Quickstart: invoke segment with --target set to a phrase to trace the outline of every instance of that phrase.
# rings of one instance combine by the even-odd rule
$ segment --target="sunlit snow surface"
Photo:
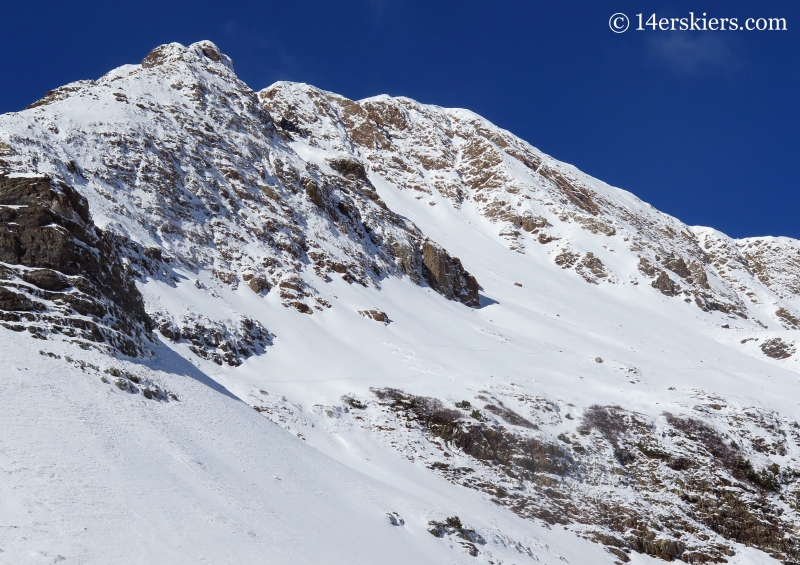
[[[548,528],[518,518],[471,491],[434,476],[420,462],[403,459],[359,428],[330,421],[312,410],[314,404],[335,403],[345,392],[366,395],[368,387],[390,386],[442,398],[471,398],[479,389],[513,383],[529,391],[581,407],[596,403],[618,403],[646,413],[690,411],[695,391],[721,394],[732,403],[763,405],[796,414],[797,373],[747,356],[698,321],[683,321],[665,305],[635,312],[618,296],[606,296],[602,303],[560,282],[524,277],[506,262],[504,272],[483,270],[486,296],[498,302],[473,311],[404,282],[389,282],[380,293],[333,283],[339,302],[325,315],[305,316],[243,292],[225,297],[282,330],[268,354],[250,359],[240,368],[223,371],[177,347],[175,353],[162,345],[154,362],[138,366],[52,342],[34,342],[27,336],[4,331],[0,468],[0,538],[3,563],[55,563],[60,555],[72,562],[107,563],[236,563],[245,560],[257,563],[474,563],[476,558],[456,553],[426,531],[426,521],[456,514],[483,533],[490,553],[505,562],[534,561],[504,546],[501,535],[525,543],[541,563],[610,563],[614,560],[597,545],[571,536],[560,527]],[[82,370],[62,360],[68,354],[103,368],[114,366],[145,375],[180,397],[178,402],[157,403],[104,384],[91,369]],[[308,424],[285,432],[235,397],[257,404],[264,390],[268,397],[286,396]],[[390,313],[393,322],[386,328],[356,314],[356,307],[376,306]],[[632,384],[612,369],[617,361],[641,368],[640,383]],[[765,555],[739,547],[736,563],[770,562]],[[391,526],[384,513],[398,511],[406,526]],[[61,361],[39,355],[36,348],[62,355]],[[522,290],[508,281],[521,278],[527,284]],[[633,553],[634,563],[650,560]],[[598,355],[609,361],[595,364]]]

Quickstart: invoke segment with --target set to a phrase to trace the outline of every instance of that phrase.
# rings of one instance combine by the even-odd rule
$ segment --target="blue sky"
[[[157,44],[211,39],[232,58],[240,77],[257,90],[277,80],[304,81],[355,99],[378,94],[405,95],[426,103],[469,108],[523,138],[544,151],[614,185],[619,186],[688,223],[712,226],[733,236],[782,235],[800,238],[800,38],[800,3],[795,0],[750,1],[740,0],[581,0],[498,2],[465,0],[243,1],[46,2],[35,1],[6,3],[0,23],[0,112],[20,110],[50,89],[73,80],[95,78],[124,63],[136,63]],[[638,14],[688,18],[690,12],[721,18],[786,17],[788,32],[636,31]],[[629,15],[633,25],[626,33],[616,34],[609,29],[609,17],[618,11]]]

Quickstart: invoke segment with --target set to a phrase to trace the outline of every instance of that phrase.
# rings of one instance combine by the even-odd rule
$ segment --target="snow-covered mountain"
[[[137,64],[56,89],[24,111],[0,116],[0,326],[3,409],[0,422],[0,563],[240,563],[544,563],[683,562],[792,563],[800,561],[800,443],[797,332],[800,327],[800,241],[769,236],[736,240],[710,228],[692,227],[545,154],[473,113],[383,96],[355,101],[303,84],[281,82],[256,93],[236,77],[231,61],[210,42],[162,45]]]

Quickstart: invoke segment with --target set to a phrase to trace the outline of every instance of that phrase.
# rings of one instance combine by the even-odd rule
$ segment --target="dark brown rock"
[[[21,272],[21,278],[27,282],[36,286],[41,289],[45,290],[59,292],[73,286],[67,278],[55,271],[46,268]]]
[[[709,289],[710,287],[707,274],[700,263],[691,263],[688,268],[691,274],[687,279],[687,281],[703,289]]]
[[[382,323],[386,325],[390,324],[390,320],[388,316],[385,312],[375,309],[371,309],[369,310],[359,310],[358,313],[363,316]]]
[[[485,410],[499,416],[509,423],[518,426],[531,429],[538,429],[538,427],[527,419],[508,408],[504,406],[498,406],[491,404],[484,405],[484,410]]]
[[[670,257],[665,263],[665,267],[666,267],[679,276],[684,279],[688,277],[692,274],[689,268],[686,264],[683,258],[679,257]]]
[[[580,254],[574,253],[567,249],[564,249],[560,254],[555,257],[555,263],[565,269],[573,267],[576,263],[580,257]]]
[[[168,54],[172,51],[172,47],[169,45],[162,45],[152,50],[141,62],[141,66],[144,68],[151,68],[163,64],[166,60]]]
[[[648,259],[641,256],[638,265],[638,269],[644,274],[649,277],[655,276],[656,272],[655,269]]]
[[[670,278],[665,271],[661,271],[657,279],[653,281],[652,286],[657,289],[663,294],[667,296],[674,296],[678,294],[679,289],[675,283]]]
[[[393,242],[392,249],[396,258],[399,268],[410,277],[413,282],[417,284],[421,283],[421,254],[419,250],[408,245],[398,242]]]
[[[781,306],[774,314],[783,321],[785,325],[792,329],[800,329],[800,319],[793,315],[785,308]]]
[[[313,181],[310,180],[305,183],[305,191],[311,201],[318,207],[322,209],[326,209],[326,202],[325,193],[322,187]]]
[[[258,294],[269,292],[271,287],[266,277],[262,275],[246,273],[241,276],[251,289]]]
[[[524,231],[535,233],[535,231],[548,225],[548,222],[546,218],[539,216],[535,217],[531,216],[523,216],[520,221],[520,226]]]
[[[298,311],[302,313],[312,315],[313,311],[311,307],[304,303],[299,301],[293,301],[288,304]]]
[[[630,559],[627,554],[623,551],[614,547],[607,547],[606,550],[614,555],[623,563],[629,563]]]
[[[33,301],[22,293],[18,293],[4,287],[0,286],[0,310],[11,311],[30,311],[43,310],[45,305]]]
[[[658,557],[667,561],[671,561],[683,553],[685,549],[685,544],[677,540],[667,539],[653,539],[655,536],[653,532],[649,532],[641,537],[633,537],[629,540],[631,548],[635,551]]]
[[[5,298],[0,306],[3,310],[52,311],[61,317],[60,323],[54,325],[53,316],[41,317],[29,320],[40,332],[50,328],[63,333],[58,327],[65,326],[79,330],[81,337],[91,341],[108,343],[126,355],[137,356],[144,352],[143,339],[149,335],[151,327],[141,295],[123,265],[118,241],[93,225],[86,199],[65,183],[54,181],[47,177],[29,178],[12,178],[0,176],[0,201],[3,225],[0,234],[0,261],[21,267],[2,274],[2,278],[9,279],[14,276],[38,288],[42,298],[51,301],[49,306],[42,302],[32,301],[18,292],[6,289]],[[71,317],[73,313],[93,318],[93,323]],[[73,292],[65,293],[68,288],[74,288]]]
[[[272,345],[275,336],[256,320],[245,316],[240,318],[237,324],[226,324],[212,320],[202,315],[190,314],[176,318],[162,312],[156,312],[152,315],[156,321],[159,333],[173,342],[187,342],[191,344],[190,350],[198,356],[221,365],[223,362],[235,367],[241,365],[244,359],[263,353],[268,346]]]
[[[556,443],[549,443],[515,433],[501,426],[465,420],[463,411],[446,408],[438,399],[411,395],[395,389],[373,389],[373,393],[382,401],[392,403],[396,412],[402,413],[408,418],[413,420],[429,433],[476,459],[513,468],[518,475],[531,479],[534,473],[546,473],[564,476],[574,470],[574,461],[567,451]]]
[[[355,160],[342,158],[343,159],[333,159],[328,162],[332,169],[333,169],[347,178],[364,181],[368,182],[366,171],[362,163]]]
[[[607,273],[603,264],[602,261],[591,252],[587,252],[581,261],[580,264],[576,270],[587,282],[598,284],[598,279],[603,279],[607,277]]]
[[[202,53],[209,59],[215,62],[221,62],[221,55],[219,51],[214,46],[206,44],[201,47]]]
[[[789,358],[795,353],[795,349],[791,343],[786,342],[780,338],[773,338],[762,343],[760,347],[763,353],[769,357],[780,360]]]
[[[461,302],[468,306],[475,307],[480,306],[479,291],[477,280],[464,269],[459,259],[450,256],[447,251],[427,239],[422,247],[422,274],[427,283],[438,292],[447,298]]]

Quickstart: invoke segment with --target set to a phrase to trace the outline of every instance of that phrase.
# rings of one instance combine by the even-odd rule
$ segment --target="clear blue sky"
[[[136,62],[161,43],[212,40],[233,59],[239,76],[256,90],[279,80],[303,81],[356,99],[383,93],[409,96],[422,102],[472,109],[548,153],[606,181],[628,190],[687,223],[712,226],[736,237],[770,234],[800,238],[800,39],[800,3],[795,0],[750,1],[740,0],[565,0],[508,2],[483,0],[222,1],[64,2],[6,2],[0,20],[0,112],[20,110],[48,90],[76,79],[96,78],[118,65]],[[690,11],[718,18],[784,17],[789,30],[781,32],[733,31],[636,31],[636,13],[661,17],[688,17]],[[609,28],[609,17],[616,12],[626,13],[633,22],[627,33],[615,34]]]

